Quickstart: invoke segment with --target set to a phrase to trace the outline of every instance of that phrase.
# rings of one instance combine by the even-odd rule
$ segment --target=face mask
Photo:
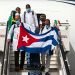
[[[46,29],[47,29],[51,26],[48,25],[46,25]]]
[[[31,11],[31,8],[27,8],[26,11],[29,12]]]
[[[20,21],[16,21],[16,24],[19,25],[20,23]]]

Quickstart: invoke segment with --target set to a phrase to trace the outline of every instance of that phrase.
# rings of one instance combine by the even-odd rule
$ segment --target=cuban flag
[[[53,50],[58,44],[58,36],[54,28],[51,29],[47,32],[43,34],[36,34],[30,31],[23,27],[25,26],[21,25],[20,28],[20,33],[18,43],[17,49],[20,50],[24,50],[25,52],[34,53],[44,53],[48,51],[49,50]]]

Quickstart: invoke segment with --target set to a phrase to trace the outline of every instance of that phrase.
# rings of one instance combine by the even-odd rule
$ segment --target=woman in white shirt
[[[18,71],[23,69],[23,65],[24,65],[24,59],[25,59],[25,51],[21,51],[21,61],[20,61],[20,65],[19,65],[19,51],[17,50],[18,40],[19,39],[20,27],[22,25],[20,21],[20,14],[18,13],[15,14],[15,20],[16,20],[16,24],[14,24],[11,27],[8,33],[8,36],[7,36],[7,41],[11,43],[11,39],[13,39],[12,44],[13,46],[14,55],[16,56],[14,58],[15,58],[15,71]],[[14,37],[12,38],[12,37]],[[13,35],[13,36],[12,35]],[[12,37],[11,36],[12,36]]]

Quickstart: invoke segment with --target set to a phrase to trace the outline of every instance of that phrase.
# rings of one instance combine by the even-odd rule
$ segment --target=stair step
[[[57,56],[59,56],[57,54],[53,54],[51,57],[50,62],[50,71],[53,70],[57,70],[58,68]],[[15,69],[15,67],[14,56],[14,52],[12,51],[10,51],[10,59],[9,57],[10,63],[10,71],[14,71]],[[24,69],[25,68],[26,68],[27,64],[26,66],[27,62],[25,57]],[[23,75],[21,73],[22,73],[24,72],[21,72],[20,75]],[[21,56],[20,54],[19,57]],[[11,75],[14,73],[10,74]],[[40,54],[40,56],[41,56],[41,55]],[[20,62],[20,59],[19,60]],[[45,59],[45,61],[46,61],[46,60]],[[26,70],[24,70],[24,71],[25,71]],[[17,75],[18,75],[18,74],[17,73]],[[26,75],[27,75],[28,74],[26,74]],[[53,75],[53,74],[52,73],[52,75]],[[24,75],[25,75],[25,74],[24,74]]]
[[[12,49],[10,52],[10,55],[14,55],[14,51]],[[56,53],[52,53],[54,54],[51,56],[58,55]],[[40,55],[41,57],[41,54]]]
[[[54,54],[50,57],[57,57],[59,55]],[[10,54],[10,57],[14,57],[14,54]],[[20,54],[19,57],[21,56]]]
[[[28,72],[10,72],[9,75],[28,75]]]
[[[58,62],[56,61],[50,61],[50,64],[58,64]],[[10,61],[10,64],[15,64],[15,62],[14,61]],[[24,64],[27,64],[27,61],[25,61]]]
[[[51,59],[57,59],[57,55],[53,55],[52,54]],[[14,56],[11,56],[11,54],[9,60],[14,60]],[[20,57],[20,56],[19,55],[19,57]]]
[[[55,64],[51,65],[50,64],[50,69],[52,69],[57,68],[58,70],[58,65],[53,65]]]
[[[56,61],[58,59],[55,57],[51,57],[50,61],[51,60],[52,61]],[[10,57],[9,59],[10,61],[14,61],[16,59],[14,57]],[[26,62],[26,57],[25,60]],[[20,60],[20,59],[19,58],[19,60]],[[45,60],[46,60],[46,59],[45,58]]]
[[[57,70],[58,69],[58,65],[50,65],[49,69],[52,70]],[[12,71],[16,70],[15,69],[15,65],[9,65],[11,66],[10,69]],[[28,66],[24,65],[24,70],[27,71],[26,69],[27,67]]]
[[[9,75],[28,75],[28,72],[10,72]],[[59,75],[59,72],[57,71],[52,71],[54,72],[50,72],[50,75]],[[42,72],[42,75],[45,75],[45,72]]]

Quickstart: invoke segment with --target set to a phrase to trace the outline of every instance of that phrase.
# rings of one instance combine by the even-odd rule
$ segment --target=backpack
[[[11,42],[13,42],[14,31],[11,36]],[[14,30],[16,28],[15,23],[13,29]]]
[[[24,24],[26,22],[25,19],[26,12],[24,12]],[[32,15],[34,16],[34,11],[32,11]]]

